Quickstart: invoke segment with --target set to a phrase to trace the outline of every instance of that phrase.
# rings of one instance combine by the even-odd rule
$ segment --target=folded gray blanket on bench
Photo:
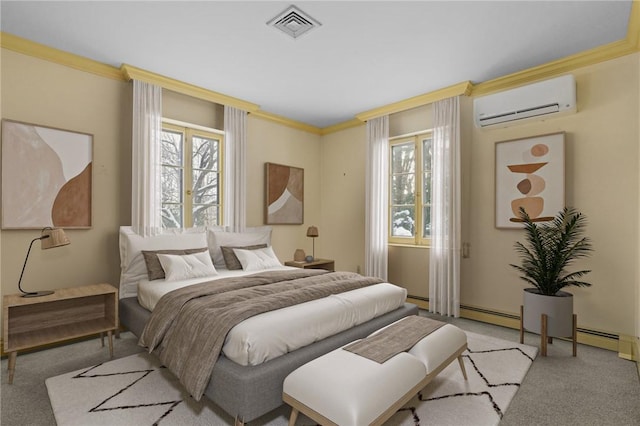
[[[422,339],[446,324],[446,323],[435,320],[429,318],[412,315],[394,323],[375,334],[363,339],[343,347],[343,349],[364,357],[379,363],[383,363],[399,353],[407,351]]]

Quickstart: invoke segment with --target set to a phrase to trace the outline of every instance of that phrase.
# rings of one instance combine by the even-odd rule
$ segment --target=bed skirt
[[[231,361],[221,354],[213,369],[211,379],[205,393],[207,397],[232,416],[246,422],[256,419],[283,404],[282,395],[284,378],[295,369],[312,360],[352,341],[365,337],[371,333],[406,316],[418,314],[418,307],[412,304],[406,303],[402,307],[345,331],[256,366],[243,366]],[[139,337],[151,313],[140,305],[135,297],[121,299],[119,304],[120,324]]]

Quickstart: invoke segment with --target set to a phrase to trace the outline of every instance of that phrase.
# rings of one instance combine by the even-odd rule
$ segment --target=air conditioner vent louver
[[[276,28],[295,39],[300,36],[317,27],[321,26],[321,23],[316,20],[293,5],[266,23]]]
[[[522,120],[538,117],[538,119],[563,113],[576,112],[576,86],[574,77],[570,74],[552,79],[474,99],[474,112],[476,127],[506,126]]]

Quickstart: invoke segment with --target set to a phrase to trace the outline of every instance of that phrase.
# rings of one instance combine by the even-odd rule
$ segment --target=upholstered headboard
[[[119,244],[121,267],[119,298],[136,297],[139,280],[148,278],[148,272],[142,251],[165,250],[178,250],[208,248],[211,257],[216,268],[225,268],[225,261],[220,247],[229,246],[271,245],[271,227],[257,227],[247,228],[245,232],[241,233],[226,231],[223,227],[172,229],[164,230],[161,235],[147,237],[143,237],[135,233],[130,226],[120,226]]]

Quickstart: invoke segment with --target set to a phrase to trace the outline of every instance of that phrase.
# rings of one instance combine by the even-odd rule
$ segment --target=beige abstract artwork
[[[89,134],[74,132],[8,120],[2,120],[2,229],[37,229],[45,227],[82,228],[91,228],[92,210],[92,160],[93,136]]]
[[[304,169],[300,168],[270,163],[265,163],[266,181],[266,191],[265,224],[303,224],[304,187]]]

